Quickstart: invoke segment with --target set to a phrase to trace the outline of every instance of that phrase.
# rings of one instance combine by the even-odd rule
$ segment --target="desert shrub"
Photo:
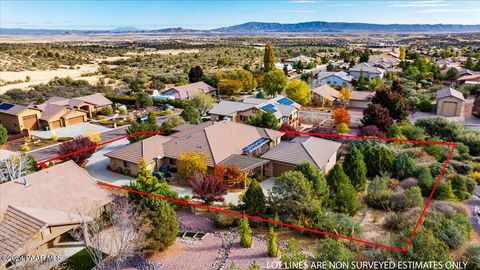
[[[313,228],[318,230],[325,231],[338,234],[350,236],[358,236],[362,234],[362,228],[360,224],[347,214],[331,212],[329,211],[324,212],[318,211],[317,215],[313,218]]]
[[[389,188],[388,187],[386,178],[377,176],[373,180],[368,186],[367,189],[366,201],[368,205],[372,207],[381,209],[385,209],[388,202],[388,198],[390,194]]]
[[[344,242],[337,239],[330,238],[326,238],[315,245],[315,260],[325,262],[349,262],[354,259],[354,255],[348,248],[344,243]],[[335,268],[328,267],[324,269],[337,269]]]
[[[467,265],[467,270],[479,270],[480,268],[480,246],[472,246],[468,248],[467,248],[464,254],[464,260],[469,263]]]
[[[451,184],[451,182],[447,181],[448,182],[442,181],[438,184],[438,185],[435,192],[434,197],[437,200],[453,200],[456,198],[455,197]]]
[[[102,108],[100,113],[103,115],[108,116],[113,114],[113,109],[109,106],[105,107]]]
[[[422,194],[426,196],[430,193],[434,183],[430,170],[428,167],[420,167],[417,173],[417,177],[418,185],[422,191]]]
[[[458,160],[450,160],[449,165],[451,165],[456,172],[460,174],[466,175],[472,173],[474,169],[474,165],[464,160],[456,161]]]
[[[417,168],[415,160],[406,154],[400,154],[395,158],[394,165],[394,172],[397,178],[402,179],[409,177],[414,176],[415,173]]]
[[[412,178],[407,178],[400,182],[400,186],[405,189],[411,188],[417,186],[418,184],[418,183],[417,179],[410,177]]]
[[[440,213],[446,217],[449,218],[455,215],[460,214],[466,216],[468,215],[468,210],[462,205],[447,201],[438,201],[434,200],[430,202],[429,208],[430,210],[435,211]]]
[[[477,183],[473,178],[467,177],[466,180],[465,185],[468,193],[471,195],[475,194],[476,189],[477,187]]]
[[[217,228],[228,228],[234,226],[236,219],[234,216],[223,214],[225,213],[217,213],[215,216],[214,223]]]

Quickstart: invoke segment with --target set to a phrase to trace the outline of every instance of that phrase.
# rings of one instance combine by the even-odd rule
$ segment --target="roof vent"
[[[24,187],[26,188],[30,186],[31,186],[28,181],[26,176],[24,176],[23,179],[24,183]]]
[[[204,148],[200,145],[197,145],[198,150],[199,149],[200,149]]]

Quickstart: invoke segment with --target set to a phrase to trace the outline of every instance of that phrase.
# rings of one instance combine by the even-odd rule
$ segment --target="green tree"
[[[197,109],[196,109],[192,106],[188,106],[184,108],[184,109],[180,114],[181,117],[187,122],[189,122],[193,124],[199,123],[201,119],[201,117]]]
[[[451,81],[454,81],[458,79],[459,77],[459,71],[455,68],[451,67],[453,68],[448,69],[446,74],[446,78]]]
[[[366,176],[367,170],[363,155],[359,149],[355,146],[351,146],[345,158],[344,167],[344,171],[351,181],[353,185],[357,191],[364,191],[366,186]]]
[[[201,116],[205,115],[213,106],[216,101],[214,97],[213,97],[209,94],[201,93],[201,92],[196,94],[191,98],[191,102],[192,106],[196,108]]]
[[[322,173],[317,166],[310,162],[304,162],[297,165],[294,170],[302,173],[312,184],[313,189],[315,194],[322,202],[326,202],[328,198],[328,188],[327,183],[325,177]]]
[[[287,171],[275,179],[275,181],[270,193],[269,200],[270,204],[275,211],[289,215],[299,215],[304,212],[306,208],[311,206],[314,201],[312,197],[312,185],[301,172],[295,171]]]
[[[276,69],[268,72],[264,75],[263,87],[266,93],[270,96],[274,96],[283,92],[286,87],[288,82],[288,79],[286,75],[280,70]]]
[[[242,198],[243,201],[246,209],[256,213],[262,213],[265,209],[265,196],[262,188],[256,179],[252,179],[250,183],[248,188]]]
[[[473,61],[474,60],[470,57],[468,57],[466,62],[465,67],[470,70],[473,70],[475,67]]]
[[[450,180],[451,182],[452,189],[453,191],[455,196],[460,200],[464,200],[469,198],[470,194],[467,189],[466,182],[467,182],[467,178],[466,177],[462,175],[457,174]]]
[[[134,122],[125,130],[128,135],[137,133],[142,132],[147,132],[145,133],[154,132],[158,132],[160,129],[156,121],[151,121],[152,116],[154,117],[153,113],[148,115],[147,120],[140,123],[136,122]],[[156,134],[143,134],[141,135],[137,135],[129,137],[128,138],[129,142],[132,143],[142,140],[155,135]]]
[[[155,199],[155,203],[151,207],[145,209],[144,211],[146,215],[148,224],[151,229],[147,234],[147,247],[146,247],[148,251],[162,251],[174,243],[179,231],[179,224],[177,218],[176,213],[173,207],[166,201],[159,199]]]
[[[370,52],[368,48],[365,48],[364,52],[362,52],[362,54],[360,56],[360,62],[368,62],[369,60]]]
[[[161,126],[159,130],[165,133],[165,135],[171,135],[173,132],[173,128],[174,128],[185,123],[185,122],[182,117],[176,116],[172,116],[164,121]]]
[[[144,92],[140,92],[136,94],[137,101],[140,106],[145,107],[152,106],[153,104],[153,100],[151,97],[151,96]]]
[[[265,45],[264,58],[264,72],[266,73],[270,71],[275,70],[275,56],[272,44],[271,42],[270,42]]]
[[[281,255],[282,253],[280,260],[282,263],[282,265],[287,265],[292,266],[288,268],[290,269],[304,269],[304,267],[302,267],[301,263],[305,262],[307,258],[308,258],[306,254],[302,252],[299,246],[297,241],[293,238],[291,238],[288,242],[287,246],[285,248],[281,249]]]
[[[310,88],[307,83],[301,80],[293,80],[288,83],[288,84],[286,88],[286,93],[287,97],[298,103],[302,105],[305,105],[310,103],[312,99],[312,92]]]
[[[368,82],[364,75],[363,70],[360,70],[359,79],[358,77],[356,88],[360,91],[364,91],[368,89]]]
[[[407,154],[400,154],[395,158],[394,165],[394,172],[396,177],[401,180],[408,177],[414,176],[415,173],[417,169],[416,161]]]
[[[392,171],[394,160],[394,155],[392,151],[386,145],[382,144],[378,146],[372,146],[368,147],[364,153],[364,157],[367,168],[367,175],[372,176],[380,175],[383,173],[391,173]]]
[[[140,207],[145,216],[144,222],[148,224],[149,230],[147,233],[146,246],[147,251],[162,251],[172,244],[173,244],[177,236],[179,229],[179,225],[174,208],[171,204],[164,200],[150,196],[143,196],[132,192],[128,194],[129,200]],[[157,178],[153,176],[146,163],[142,158],[139,165],[139,171],[137,177],[137,181],[131,183],[127,187],[131,189],[167,197],[177,198],[178,194],[170,189],[166,182],[158,183]]]
[[[0,145],[6,143],[8,138],[8,134],[7,130],[4,126],[0,124]]]
[[[401,62],[405,62],[406,54],[406,50],[404,46],[400,46],[400,51],[399,58]]]
[[[276,240],[277,239],[277,235],[275,232],[273,227],[271,227],[269,228],[268,237],[268,256],[271,257],[277,257],[278,255],[278,248]]]
[[[279,122],[275,116],[272,111],[263,112],[259,111],[255,117],[247,120],[246,123],[247,124],[259,127],[271,129],[275,129],[275,130],[279,128]]]
[[[438,185],[435,191],[434,198],[438,200],[453,200],[455,199],[455,195],[452,188],[451,182],[445,182],[443,179]]]
[[[433,180],[430,170],[428,167],[421,167],[418,171],[417,181],[418,179],[418,185],[422,191],[423,196],[428,196],[430,193],[432,189],[434,183]]]
[[[251,229],[250,228],[248,218],[244,217],[240,220],[239,228],[240,236],[241,236],[240,241],[240,246],[246,248],[250,248],[252,245]]]
[[[408,260],[418,262],[436,261],[445,262],[450,260],[449,251],[448,246],[433,235],[431,231],[424,229],[420,228],[416,233],[406,253],[398,252],[392,252],[393,256],[400,260]],[[406,232],[394,237],[393,242],[395,245],[405,245],[406,242],[411,233],[410,232]]]
[[[348,214],[353,215],[358,208],[358,200],[356,191],[347,175],[345,174],[341,165],[337,164],[333,167],[327,178],[327,182],[330,188],[330,204],[333,209],[339,212]]]
[[[315,260],[325,262],[350,262],[354,257],[353,253],[346,247],[344,243],[339,240],[328,237],[328,238],[322,240],[315,245]],[[326,269],[337,269],[329,266],[328,264]]]

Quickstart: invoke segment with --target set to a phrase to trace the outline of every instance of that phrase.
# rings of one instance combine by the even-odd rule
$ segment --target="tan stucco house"
[[[258,112],[262,111],[263,112],[271,111],[275,116],[281,125],[285,123],[295,128],[300,127],[299,110],[302,106],[286,97],[280,95],[271,99],[265,99],[250,97],[245,98],[241,101],[234,101],[222,100],[209,111],[210,120],[215,121],[219,121],[226,120],[243,123],[247,120],[256,116]]]
[[[122,148],[105,154],[110,160],[109,170],[135,176],[138,172],[138,165],[142,157],[147,162],[149,169],[162,172],[168,172],[177,167],[177,160],[182,153],[195,152],[205,153],[208,169],[211,173],[217,164],[234,165],[247,174],[263,174],[263,168],[266,162],[258,157],[280,143],[283,133],[274,130],[261,128],[229,121],[216,122],[210,121],[196,125],[188,124],[177,127],[175,133],[167,137],[158,135],[149,138],[126,146]],[[180,181],[185,179],[176,179]]]
[[[39,129],[40,125],[39,121],[41,114],[41,110],[25,106],[12,104],[8,103],[0,103],[0,123],[11,133],[27,133],[31,130],[35,130]]]
[[[62,237],[83,222],[92,220],[100,215],[104,209],[112,200],[110,193],[96,184],[96,181],[72,161],[68,161],[12,181],[0,184],[1,203],[0,208],[0,249],[5,256],[0,256],[0,268],[7,267],[12,263],[7,258],[14,256],[40,254],[49,254],[48,250],[57,246]]]
[[[464,108],[465,100],[462,93],[450,87],[446,87],[436,92],[437,97],[436,104],[437,108],[436,111],[437,115],[440,115],[448,117],[455,116],[460,116]]]
[[[319,167],[322,172],[326,174],[331,170],[336,163],[337,156],[337,152],[341,145],[341,143],[316,137],[304,136],[299,136],[290,141],[282,141],[278,146],[274,147],[260,157],[264,159],[272,161],[266,166],[266,174],[271,175],[276,177],[289,170],[293,170],[299,163],[309,162]]]

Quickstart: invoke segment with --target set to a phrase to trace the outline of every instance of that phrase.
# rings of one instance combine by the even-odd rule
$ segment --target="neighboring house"
[[[312,103],[316,104],[314,105],[319,105],[323,107],[328,106],[332,106],[337,100],[340,96],[340,95],[339,91],[325,84],[320,86],[313,89],[312,88],[313,95],[313,99]]]
[[[374,63],[370,62],[366,63],[365,61],[364,63],[360,63],[356,65],[349,69],[349,75],[350,75],[357,80],[359,79],[361,72],[363,72],[364,77],[369,80],[374,78],[376,77],[383,78],[385,71],[384,69],[374,66]]]
[[[269,150],[268,152],[261,156],[261,158],[272,161],[265,167],[266,173],[276,177],[282,174],[283,172],[294,169],[296,165],[305,162],[310,162],[319,167],[321,171],[325,174],[329,172],[332,167],[336,164],[337,152],[341,145],[341,143],[316,137],[304,136],[299,136],[290,141],[283,141],[277,146]]]
[[[280,95],[269,100],[252,97],[243,98],[243,101],[230,101],[222,100],[209,111],[211,121],[219,121],[227,119],[231,121],[244,123],[247,120],[256,116],[259,111],[265,112],[270,111],[275,115],[280,124],[280,125],[286,123],[296,128],[300,125],[299,118],[299,111],[301,105],[284,96]]]
[[[101,94],[98,93],[71,99],[55,96],[50,98],[44,103],[37,105],[31,105],[27,106],[4,103],[0,104],[0,122],[12,133],[18,133],[22,132],[26,134],[32,130],[45,129],[52,129],[69,126],[84,122],[96,112],[106,107],[111,107],[113,103]]]
[[[437,110],[436,108],[437,115],[440,115],[448,117],[455,116],[460,116],[464,108],[465,100],[462,93],[450,87],[446,87],[436,92],[437,98],[436,102]]]
[[[293,67],[291,63],[275,63],[275,67],[278,69],[283,71],[285,66],[286,68],[287,66],[287,71],[289,72],[293,70]]]
[[[348,103],[347,107],[350,108],[356,108],[363,109],[367,108],[375,94],[375,92],[361,91],[357,91],[353,90],[355,91],[351,91],[352,96]]]
[[[175,128],[177,132],[167,137],[157,135],[148,139],[131,144],[119,149],[105,154],[110,160],[110,170],[128,172],[133,176],[138,170],[138,164],[141,158],[145,160],[152,170],[165,173],[175,171],[180,154],[191,152],[201,152],[205,154],[209,172],[213,172],[214,167],[219,164],[225,163],[236,166],[246,173],[263,175],[265,162],[257,157],[279,144],[283,133],[274,130],[256,127],[230,121],[216,122],[208,121],[197,125],[187,124]],[[242,155],[251,157],[246,160]],[[177,178],[178,182],[186,180]],[[239,161],[238,164],[232,161]]]
[[[351,83],[353,79],[353,77],[349,75],[345,72],[343,71],[339,71],[341,72],[319,72],[316,79],[313,84],[316,87],[327,84],[330,85],[338,87],[345,87],[350,88],[352,87]]]
[[[36,107],[42,108],[50,104],[59,105],[63,106],[67,106],[70,108],[78,109],[87,112],[88,117],[92,117],[94,113],[101,111],[105,107],[111,108],[113,103],[102,94],[98,93],[94,94],[75,98],[72,99],[60,97],[55,96],[50,98],[44,103]]]
[[[443,70],[452,68],[461,69],[461,64],[460,62],[456,62],[452,60],[448,59],[440,59],[436,61],[435,60],[435,65],[436,64]]]
[[[210,94],[215,97],[217,96],[217,89],[209,85],[202,81],[198,82],[197,82],[181,86],[176,86],[163,92],[162,95],[167,95],[172,96],[176,99],[180,99],[183,100],[192,98],[195,94],[200,93]]]
[[[90,177],[87,173],[72,161],[68,161],[12,181],[0,184],[1,203],[0,208],[0,249],[3,256],[0,256],[0,268],[8,265],[10,256],[14,256],[38,254],[48,254],[48,249],[56,247],[60,240],[71,230],[78,227],[84,221],[90,221],[99,216],[106,205],[113,201],[110,193],[97,185],[95,180]]]
[[[27,134],[31,130],[37,130],[40,128],[40,124],[39,120],[42,112],[38,109],[32,108],[26,106],[18,105],[7,103],[0,103],[0,123],[11,133],[23,133]]]
[[[479,85],[480,83],[480,73],[475,73],[477,74],[465,75],[457,79],[457,84],[461,85],[465,84],[470,85]]]
[[[293,66],[300,61],[301,62],[306,66],[308,64],[315,61],[315,59],[314,58],[303,55],[299,55],[301,56],[294,57],[286,60],[285,63]]]

